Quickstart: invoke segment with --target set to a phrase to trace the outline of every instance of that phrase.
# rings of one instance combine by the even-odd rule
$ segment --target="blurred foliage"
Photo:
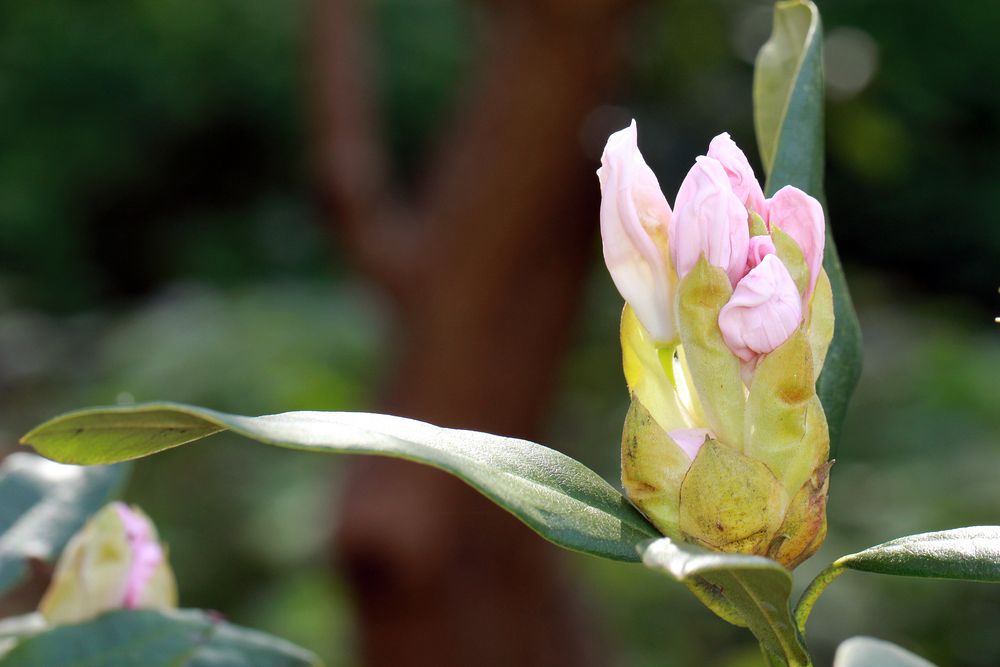
[[[828,200],[841,254],[849,260],[901,275],[919,289],[964,293],[981,304],[994,304],[999,279],[1000,229],[992,220],[1000,193],[995,184],[1000,180],[1000,88],[985,84],[981,64],[995,61],[1000,47],[991,34],[1000,20],[1000,3],[929,3],[914,12],[912,3],[896,0],[874,4],[860,0],[819,1],[827,34],[828,114]],[[623,93],[623,106],[640,120],[642,146],[670,199],[694,156],[703,152],[711,136],[726,128],[757,165],[750,114],[751,64],[770,27],[770,2],[677,0],[644,4],[631,44],[635,76]],[[941,271],[941,258],[954,258],[947,271]]]
[[[304,111],[305,1],[267,0],[165,3],[148,0],[0,2],[0,440],[8,447],[29,426],[67,408],[132,400],[174,399],[250,414],[296,409],[358,409],[369,405],[392,351],[377,299],[352,285],[308,195]],[[823,550],[801,569],[804,576],[836,556],[906,533],[1000,521],[1000,425],[995,378],[1000,376],[994,317],[1000,230],[991,218],[997,200],[1000,94],[984,71],[1000,55],[998,3],[869,2],[821,0],[829,42],[828,191],[833,223],[864,326],[867,366],[848,421],[831,486],[831,536]],[[170,546],[185,605],[222,609],[234,622],[272,632],[320,652],[333,666],[353,664],[352,623],[343,591],[328,567],[339,465],[332,460],[219,438],[139,463],[127,496],[148,510]],[[750,112],[751,60],[769,31],[769,2],[728,0],[654,0],[637,9],[627,41],[627,70],[612,106],[595,110],[593,132],[581,132],[584,150],[599,157],[607,125],[639,118],[642,147],[671,200],[693,156],[724,128],[756,159]],[[418,179],[420,159],[444,130],[473,80],[482,27],[478,8],[453,0],[372,0],[389,143],[404,183]],[[828,658],[838,640],[859,633],[887,638],[944,664],[978,667],[1000,663],[1000,648],[991,634],[1000,618],[996,588],[849,573],[821,599],[810,624],[810,641]],[[745,632],[722,624],[680,587],[640,568],[567,555],[621,666],[715,664],[754,665],[758,655]],[[617,478],[620,428],[627,405],[616,339],[620,300],[603,271],[595,270],[547,439],[613,479]]]
[[[304,270],[308,264],[324,266],[313,248],[316,231],[303,209],[298,159],[302,138],[299,116],[302,59],[297,47],[303,3],[266,0],[176,4],[145,0],[75,2],[43,0],[30,3],[3,3],[0,7],[0,263],[20,297],[49,307],[73,309],[96,304],[100,297],[140,294],[181,273],[216,280],[241,280],[266,268]]]
[[[368,294],[356,289],[287,282],[223,290],[180,284],[124,314],[93,313],[83,316],[58,316],[8,307],[0,309],[0,386],[5,400],[0,404],[0,441],[8,450],[27,427],[59,408],[160,399],[198,401],[217,408],[250,414],[300,409],[359,409],[371,404],[375,381],[384,370],[377,351],[384,347],[384,325]],[[221,609],[233,622],[267,631],[318,651],[331,666],[351,664],[350,621],[343,592],[328,566],[339,468],[332,459],[256,445],[223,435],[196,447],[171,451],[136,463],[126,497],[143,508],[155,521],[171,553],[184,606]]]

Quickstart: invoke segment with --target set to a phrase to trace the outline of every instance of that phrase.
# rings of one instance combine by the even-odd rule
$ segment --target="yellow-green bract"
[[[633,399],[622,436],[622,478],[627,497],[666,535],[719,551],[764,555],[792,568],[813,554],[826,536],[825,508],[828,476],[829,434],[814,384],[833,333],[832,295],[825,272],[821,273],[802,325],[787,341],[761,359],[747,387],[741,377],[739,361],[723,342],[717,317],[732,290],[724,272],[703,259],[678,285],[676,313],[680,342],[667,348],[657,345],[627,305],[623,313],[621,331],[624,372]],[[670,434],[695,428],[711,433],[692,459]]]

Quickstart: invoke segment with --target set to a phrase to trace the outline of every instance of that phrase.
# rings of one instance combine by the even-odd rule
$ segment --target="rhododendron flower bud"
[[[646,328],[658,342],[668,342],[675,337],[672,307],[674,282],[667,252],[667,229],[671,219],[671,210],[652,171],[646,164],[638,148],[636,124],[634,120],[630,126],[611,135],[607,143],[598,172],[602,193],[600,215],[604,257],[613,281],[624,299],[633,307]]]
[[[171,608],[176,606],[176,584],[163,547],[150,520],[139,510],[116,501],[104,507],[71,539],[59,560],[50,586],[40,603],[39,611],[48,622],[55,624],[77,623],[114,609]]]
[[[627,296],[621,327],[624,372],[632,400],[622,434],[622,482],[627,497],[665,535],[720,551],[764,555],[792,568],[815,552],[826,535],[825,511],[829,469],[829,434],[815,385],[833,333],[833,305],[829,281],[822,268],[825,223],[820,203],[802,191],[787,186],[767,201],[744,155],[726,133],[714,138],[707,156],[699,157],[681,185],[664,240],[657,225],[657,248],[670,250],[666,264],[670,303],[662,305],[659,293]],[[677,337],[667,343],[648,327],[666,317],[671,317]],[[602,175],[606,207],[610,174]],[[658,315],[638,310],[652,305],[663,310]],[[606,156],[618,153],[613,135]],[[605,256],[615,236],[605,233]],[[651,258],[634,266],[652,266]],[[609,219],[602,207],[602,225]]]
[[[787,340],[799,326],[802,320],[801,296],[787,269],[776,255],[768,254],[738,283],[731,298],[721,309],[718,322],[724,339],[730,350],[745,363],[753,362],[762,355],[770,353]]]
[[[724,168],[730,180],[733,191],[748,210],[758,213],[762,217],[766,217],[766,204],[762,190],[744,153],[730,137],[728,133],[722,133],[713,138],[709,146],[707,157],[716,159]]]
[[[825,219],[822,207],[817,200],[804,192],[792,186],[786,186],[778,191],[770,200],[768,206],[768,223],[772,230],[777,227],[793,239],[801,251],[809,271],[809,285],[803,299],[808,302],[812,295],[821,270],[825,243]]]
[[[745,272],[749,240],[748,213],[740,198],[733,192],[731,183],[722,164],[713,158],[703,156],[698,159],[683,181],[677,197],[675,215],[671,224],[669,241],[675,268],[680,278],[685,277],[703,254],[710,264],[725,270],[734,286]]]
[[[762,262],[765,256],[776,253],[776,248],[772,238],[768,235],[750,237],[747,266],[748,272]]]

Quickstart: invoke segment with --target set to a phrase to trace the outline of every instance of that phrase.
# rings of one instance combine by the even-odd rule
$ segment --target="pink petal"
[[[668,436],[693,460],[702,446],[705,442],[707,438],[715,438],[708,429],[700,428],[691,428],[689,429],[676,429],[668,432]]]
[[[671,210],[652,171],[646,164],[637,146],[637,128],[634,120],[630,126],[610,136],[602,158],[602,165],[597,172],[601,184],[602,198],[600,213],[604,258],[613,281],[624,299],[631,305],[640,321],[657,341],[668,341],[674,337],[672,294],[666,259],[657,238],[664,244],[671,217]]]
[[[750,237],[747,264],[747,270],[749,271],[758,265],[767,254],[775,254],[776,250],[772,238],[768,235]]]
[[[723,166],[729,178],[734,192],[748,210],[754,211],[766,219],[766,205],[762,190],[744,153],[730,137],[728,133],[723,133],[713,138],[710,144],[707,155],[719,161]]]
[[[733,192],[729,179],[721,163],[713,158],[703,156],[698,159],[683,181],[678,194],[670,231],[670,247],[676,271],[681,278],[692,270],[703,254],[711,265],[724,269],[734,286],[745,273],[749,240],[748,213],[741,201]]]
[[[778,227],[798,243],[810,272],[810,280],[808,290],[804,297],[806,304],[811,297],[822,265],[825,242],[825,220],[822,207],[817,200],[804,192],[792,186],[786,186],[777,192],[768,202],[768,224]]]
[[[738,283],[730,300],[719,312],[719,325],[725,342],[732,352],[744,362],[755,364],[759,356],[769,353],[785,342],[802,322],[802,300],[788,270],[776,255],[769,254]]]
[[[153,536],[152,528],[147,520],[123,503],[117,502],[115,508],[124,526],[131,556],[122,604],[124,608],[133,609],[138,607],[143,591],[164,557],[162,548]]]

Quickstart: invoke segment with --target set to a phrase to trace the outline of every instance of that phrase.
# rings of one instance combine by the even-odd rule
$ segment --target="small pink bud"
[[[751,270],[762,262],[766,255],[771,254],[775,254],[776,250],[772,238],[768,235],[762,235],[750,238],[747,262],[747,271]]]
[[[805,302],[809,301],[814,290],[822,265],[825,240],[825,220],[822,207],[817,200],[804,192],[792,186],[787,186],[779,190],[768,202],[768,226],[777,226],[794,240],[799,245],[810,273],[809,287],[804,297]]]
[[[177,607],[176,583],[167,558],[166,549],[159,543],[155,528],[149,518],[138,509],[119,502],[112,502],[105,506],[87,521],[83,528],[70,539],[56,566],[51,583],[39,604],[39,611],[50,624],[78,623],[114,609],[164,609]]]
[[[646,164],[637,146],[637,129],[634,119],[630,126],[611,135],[602,156],[602,165],[597,172],[602,190],[600,215],[604,258],[615,285],[622,296],[632,307],[643,325],[658,342],[666,342],[675,338],[675,324],[673,320],[673,290],[665,254],[667,229],[671,219],[671,210],[652,171]]]
[[[762,190],[744,153],[730,137],[728,133],[723,133],[712,139],[706,156],[719,160],[729,177],[733,191],[748,210],[754,211],[766,219],[766,204]]]
[[[786,267],[776,255],[768,253],[737,285],[728,303],[719,312],[719,325],[725,342],[732,352],[744,362],[746,371],[752,372],[757,360],[760,356],[771,352],[787,340],[802,322],[802,304],[801,297]]]
[[[671,226],[670,245],[675,268],[681,279],[691,271],[703,254],[711,265],[724,269],[734,286],[745,273],[749,241],[748,212],[740,199],[733,191],[731,183],[722,164],[715,158],[700,156],[685,178],[677,195],[675,213]]]
[[[149,521],[134,512],[125,503],[115,502],[114,507],[123,524],[131,555],[122,603],[122,607],[130,609],[137,608],[142,594],[157,568],[164,559],[162,548],[154,536]]]
[[[668,435],[687,455],[692,461],[696,457],[700,449],[707,439],[714,438],[709,429],[703,428],[688,428],[684,429],[677,429],[669,431]]]

